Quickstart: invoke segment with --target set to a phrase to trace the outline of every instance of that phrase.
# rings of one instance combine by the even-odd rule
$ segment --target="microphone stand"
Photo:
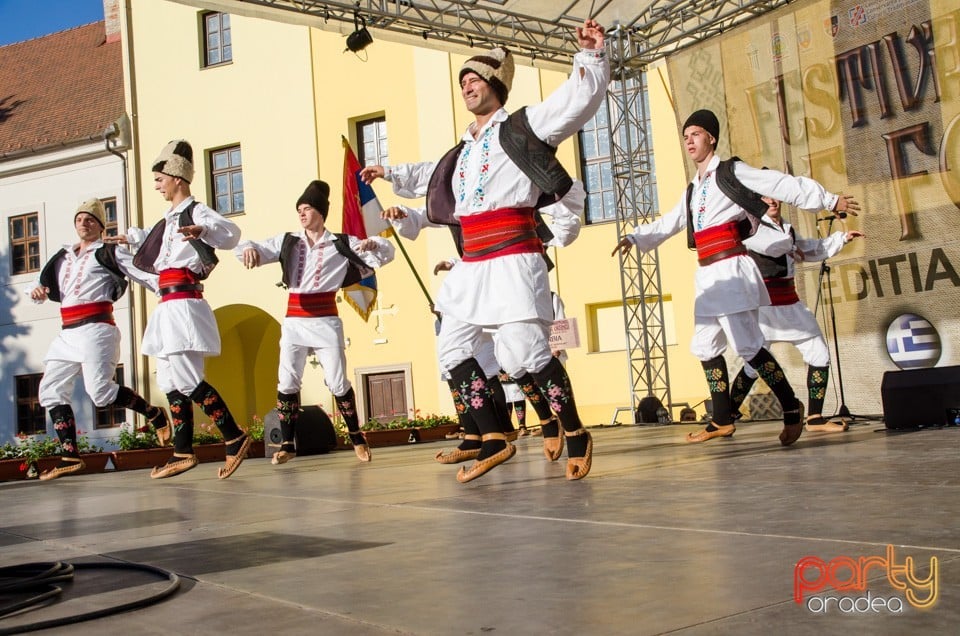
[[[825,258],[821,263],[818,279],[817,305],[819,309],[822,298],[823,280],[826,276],[833,344],[836,361],[836,371],[837,385],[839,390],[840,404],[835,416],[851,420],[860,419],[871,419],[861,415],[852,414],[846,405],[845,401],[840,354],[831,277],[831,269]],[[827,219],[829,223],[826,235],[829,238],[837,214],[833,214]]]

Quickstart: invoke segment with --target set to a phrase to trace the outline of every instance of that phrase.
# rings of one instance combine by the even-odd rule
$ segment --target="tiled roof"
[[[124,112],[124,99],[121,42],[105,43],[104,22],[100,21],[38,38],[0,47],[0,158],[73,143],[99,137],[104,129]]]

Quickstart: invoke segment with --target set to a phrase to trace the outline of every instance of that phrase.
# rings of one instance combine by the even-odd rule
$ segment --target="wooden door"
[[[383,422],[407,415],[405,376],[404,371],[395,372],[371,374],[365,376],[366,392],[366,407],[367,420],[375,420]]]

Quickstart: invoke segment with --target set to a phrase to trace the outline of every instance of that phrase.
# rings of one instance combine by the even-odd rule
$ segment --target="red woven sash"
[[[66,307],[61,306],[60,310],[63,328],[77,327],[86,324],[97,322],[107,323],[112,325],[115,324],[112,311],[113,307],[112,301],[90,303]]]
[[[338,316],[338,310],[336,304],[336,292],[322,292],[318,293],[304,294],[289,293],[288,305],[286,317],[305,317]]]
[[[460,217],[464,247],[463,261],[467,262],[487,260],[508,254],[529,253],[543,253],[543,243],[536,233],[536,226],[532,208],[503,208],[487,212]]]
[[[159,290],[162,302],[179,299],[201,299],[203,287],[199,282],[198,275],[188,268],[164,269],[159,274]]]
[[[731,222],[707,228],[694,234],[698,256],[698,260],[701,266],[708,265],[723,259],[746,254],[746,249],[742,243],[736,222]]]
[[[795,283],[793,278],[773,278],[764,280],[771,301],[771,305],[776,306],[792,305],[800,301],[796,290]]]

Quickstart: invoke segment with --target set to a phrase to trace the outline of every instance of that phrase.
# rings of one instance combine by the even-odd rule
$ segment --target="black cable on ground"
[[[0,635],[23,633],[86,621],[152,605],[172,595],[179,588],[180,578],[176,573],[137,562],[95,562],[66,563],[60,562],[32,563],[0,568],[0,594],[20,594],[41,588],[48,588],[42,593],[0,608],[0,620],[25,608],[37,605],[61,594],[63,589],[53,583],[73,580],[74,569],[110,569],[144,571],[168,580],[170,584],[159,592],[121,604],[89,612],[10,627],[0,627]]]

